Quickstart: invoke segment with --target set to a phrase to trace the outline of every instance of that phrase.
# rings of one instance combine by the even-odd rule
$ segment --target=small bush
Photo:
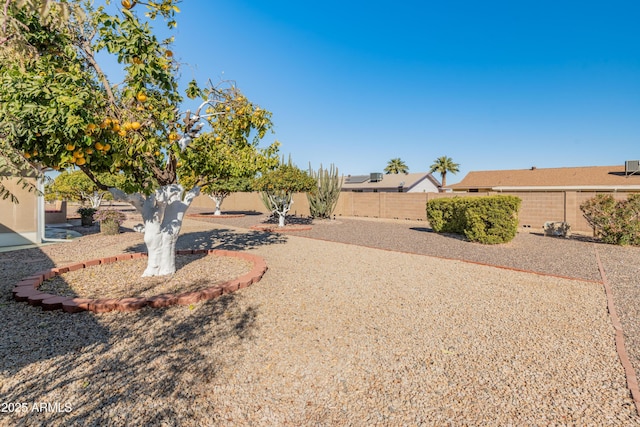
[[[126,215],[119,211],[112,209],[105,209],[97,212],[94,216],[94,220],[102,222],[113,222],[119,225],[126,219]]]
[[[465,235],[471,241],[486,244],[495,244],[508,242],[514,238],[517,232],[518,216],[521,200],[514,196],[490,196],[488,197],[479,197],[438,199],[427,202],[427,217],[432,228],[436,232],[448,232]]]
[[[455,197],[453,198],[445,198],[437,199],[427,202],[427,217],[431,227],[436,232],[445,232],[463,234],[464,230],[464,209],[462,209],[463,199]]]
[[[588,200],[581,205],[580,208],[585,218],[594,230],[594,234],[600,238],[605,243],[621,245],[640,245],[640,194],[633,194],[628,196],[627,200],[618,201],[616,202],[613,196],[608,194],[598,194],[593,198]]]

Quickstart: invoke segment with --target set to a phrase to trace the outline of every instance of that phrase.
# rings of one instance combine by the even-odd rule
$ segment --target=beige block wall
[[[542,232],[544,223],[548,221],[565,221],[571,225],[572,231],[589,234],[593,231],[584,218],[579,206],[585,201],[595,196],[595,192],[558,191],[560,192],[458,193],[444,193],[342,192],[334,212],[335,216],[420,220],[426,220],[426,201],[440,198],[463,197],[479,197],[498,194],[518,196],[522,201],[519,217],[519,225],[523,231]],[[236,211],[255,211],[264,213],[268,212],[260,200],[259,193],[234,193],[225,200],[222,207],[223,212]],[[291,213],[303,216],[309,215],[309,205],[305,194],[295,194]],[[207,196],[200,196],[193,201],[193,206],[214,210],[215,205]],[[618,200],[626,199],[628,192],[610,193]]]
[[[241,193],[231,193],[223,202],[221,208],[221,212],[243,212],[241,211],[268,213],[269,212],[262,202],[259,192],[243,192]],[[308,216],[310,214],[309,210],[309,206],[306,194],[297,192],[294,196],[294,202],[291,209],[290,215]],[[215,210],[215,204],[210,197],[201,194],[192,201],[192,206],[198,208]]]

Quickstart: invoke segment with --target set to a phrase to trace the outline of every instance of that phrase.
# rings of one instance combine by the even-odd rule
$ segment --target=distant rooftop
[[[447,187],[457,191],[465,191],[479,189],[485,190],[490,189],[498,190],[516,187],[524,187],[532,189],[553,187],[564,188],[568,187],[590,189],[596,189],[600,187],[616,188],[631,187],[636,186],[640,189],[640,174],[626,175],[624,165],[609,166],[568,167],[564,168],[539,168],[533,167],[529,169],[511,170],[477,171],[470,172],[458,183]]]

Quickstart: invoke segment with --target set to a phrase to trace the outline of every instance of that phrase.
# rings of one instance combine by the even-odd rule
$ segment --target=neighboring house
[[[640,191],[640,164],[634,161],[618,166],[599,166],[555,168],[535,168],[517,170],[473,171],[468,173],[460,183],[446,186],[456,192],[519,192],[526,191],[537,192],[560,191],[595,192],[631,192]]]
[[[342,191],[357,192],[405,192],[410,193],[439,192],[440,182],[429,173],[424,172],[422,173],[392,174],[372,173],[368,175],[357,175],[344,177],[342,187]]]

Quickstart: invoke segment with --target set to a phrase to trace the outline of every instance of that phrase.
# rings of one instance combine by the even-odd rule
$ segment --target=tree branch
[[[84,165],[78,166],[93,183],[101,190],[106,191],[110,191],[109,187],[103,184],[98,180],[90,169]]]

